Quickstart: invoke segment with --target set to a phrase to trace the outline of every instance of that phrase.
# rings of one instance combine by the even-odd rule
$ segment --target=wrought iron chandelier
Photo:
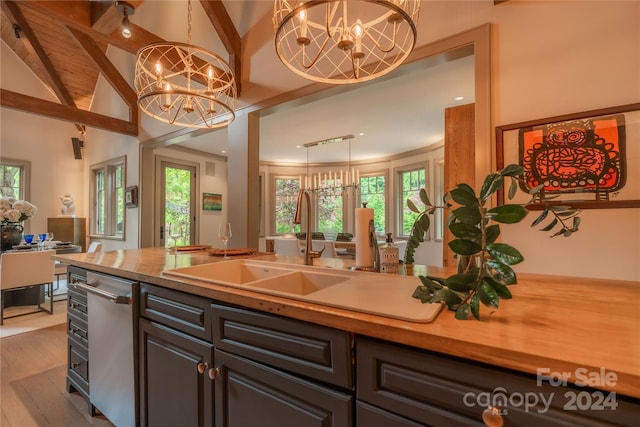
[[[275,46],[278,57],[293,72],[305,78],[322,83],[345,84],[367,81],[382,76],[399,66],[408,56],[414,48],[416,39],[416,22],[419,11],[419,0],[345,0],[301,1],[275,0],[273,21],[276,31]]]
[[[226,126],[235,119],[236,83],[232,69],[219,55],[202,48],[191,45],[191,0],[188,4],[188,32],[187,43],[171,42],[152,43],[138,50],[135,72],[135,86],[138,98],[137,103],[143,112],[160,121],[185,127],[198,128],[218,128]]]

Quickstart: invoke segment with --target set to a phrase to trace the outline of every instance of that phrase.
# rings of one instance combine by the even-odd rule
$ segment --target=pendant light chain
[[[188,0],[188,25],[187,44],[191,45],[191,40],[192,22],[191,14],[192,12],[192,7],[191,0]]]

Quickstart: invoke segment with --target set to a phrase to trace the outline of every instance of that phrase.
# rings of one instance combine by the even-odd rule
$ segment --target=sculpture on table
[[[71,193],[65,193],[64,195],[60,196],[60,199],[63,205],[61,209],[61,214],[64,216],[75,216],[75,206],[74,201],[70,194]]]

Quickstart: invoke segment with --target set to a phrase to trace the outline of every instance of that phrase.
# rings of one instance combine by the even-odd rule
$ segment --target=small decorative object
[[[21,223],[34,215],[37,211],[37,207],[27,201],[21,200],[17,200],[13,198],[0,198],[0,224],[1,228],[0,251],[9,250],[21,243],[22,237],[22,233],[24,229]]]
[[[138,205],[138,187],[136,186],[130,186],[125,189],[125,204],[127,208],[137,207]]]
[[[70,194],[71,193],[65,193],[64,195],[60,196],[60,199],[62,203],[61,214],[64,216],[74,216],[75,212],[75,206],[74,201]]]
[[[222,211],[222,195],[213,193],[203,193],[203,210],[208,211]]]
[[[480,303],[488,307],[498,309],[500,299],[510,299],[512,295],[508,287],[517,283],[517,277],[511,266],[522,262],[524,258],[517,249],[505,243],[498,243],[497,239],[500,234],[500,224],[512,224],[521,222],[528,214],[527,205],[535,203],[546,206],[530,226],[538,226],[548,219],[541,231],[552,232],[551,238],[562,235],[566,237],[577,231],[580,224],[579,209],[561,205],[548,205],[549,198],[541,194],[542,184],[528,191],[531,198],[528,204],[503,204],[490,209],[484,205],[503,185],[506,178],[511,181],[508,191],[509,200],[513,199],[524,171],[522,166],[512,164],[486,177],[478,195],[468,184],[462,183],[444,195],[444,206],[436,206],[431,203],[424,188],[420,190],[420,198],[425,208],[420,210],[411,199],[407,200],[408,208],[419,214],[414,223],[405,254],[405,262],[412,265],[414,251],[424,239],[424,235],[430,225],[429,216],[437,209],[447,209],[451,211],[448,221],[448,227],[455,238],[449,242],[449,247],[457,254],[459,263],[457,273],[445,279],[431,276],[419,276],[422,284],[415,289],[413,296],[425,303],[444,302],[455,314],[456,319],[468,319],[470,314],[480,320]],[[458,205],[454,209],[451,200]]]

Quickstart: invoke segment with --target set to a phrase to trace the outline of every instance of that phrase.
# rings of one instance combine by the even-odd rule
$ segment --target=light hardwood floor
[[[86,400],[77,393],[66,393],[66,361],[67,357],[66,342],[66,324],[55,326],[5,338],[0,341],[1,362],[0,367],[0,404],[1,408],[0,427],[13,427],[50,426],[55,427],[78,426],[113,426],[104,416],[89,417]]]

